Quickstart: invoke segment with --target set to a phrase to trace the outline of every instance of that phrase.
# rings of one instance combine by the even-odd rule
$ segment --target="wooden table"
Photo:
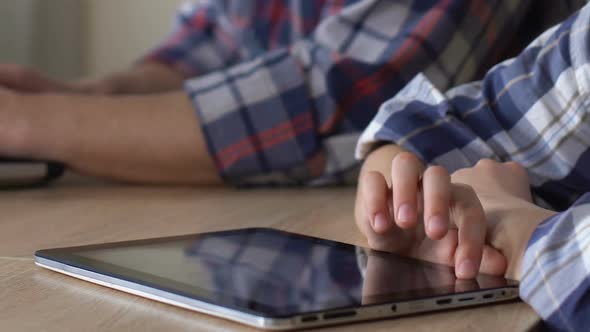
[[[202,189],[175,187],[147,187],[106,184],[73,176],[67,178],[48,188],[26,191],[0,192],[0,324],[2,331],[196,331],[256,331],[238,324],[152,301],[68,277],[36,267],[31,256],[37,249],[175,235],[250,226],[265,226],[362,245],[363,240],[354,226],[352,212],[355,191],[351,188],[258,190]],[[538,323],[538,318],[529,306],[521,302],[364,323],[321,329],[328,331],[524,331]]]

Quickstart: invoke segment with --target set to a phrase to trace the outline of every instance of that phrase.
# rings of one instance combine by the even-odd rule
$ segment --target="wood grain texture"
[[[64,183],[45,189],[14,192],[0,192],[0,210],[2,214],[0,221],[0,256],[16,257],[31,257],[36,249],[183,234],[225,229],[258,226],[267,226],[349,242],[362,243],[353,221],[352,213],[355,191],[351,188],[339,188],[296,190],[236,190],[216,188],[198,189],[183,187],[141,187],[86,183],[74,181],[72,185]]]
[[[251,226],[265,226],[362,245],[363,240],[354,226],[352,214],[355,191],[351,188],[339,188],[308,190],[248,190],[142,187],[107,184],[71,177],[55,186],[38,190],[0,193],[0,208],[3,212],[0,223],[0,330],[6,331],[249,331],[253,329],[234,323],[163,304],[99,286],[35,267],[31,256],[36,249],[164,236]],[[321,329],[328,331],[525,331],[539,320],[530,307],[523,303],[513,303],[364,323]]]

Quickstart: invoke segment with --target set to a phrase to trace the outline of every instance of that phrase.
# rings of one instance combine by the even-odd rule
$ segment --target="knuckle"
[[[384,206],[384,202],[382,202],[381,198],[373,197],[368,199],[367,198],[365,205],[366,210],[369,215],[373,215],[378,212],[381,211],[385,210]]]
[[[450,200],[449,194],[448,196],[446,192],[433,192],[425,196],[425,209],[427,209],[431,212],[436,209],[437,210],[448,208]]]
[[[472,171],[472,169],[470,168],[462,168],[457,170],[452,174],[452,178],[462,178],[468,176]]]
[[[431,177],[429,176],[440,178],[449,176],[449,173],[446,168],[445,168],[441,166],[430,166],[425,172],[424,177]]]
[[[462,168],[455,171],[451,175],[451,180],[454,181],[463,182],[459,179],[470,179],[473,175],[475,173],[475,169],[474,167],[470,167],[468,168]]]
[[[499,163],[489,158],[485,158],[478,161],[475,166],[477,167],[488,168],[492,167],[498,164]]]
[[[424,216],[424,221],[426,222],[431,217],[435,216],[444,218],[448,218],[449,216],[449,206],[445,209],[440,207],[429,207],[427,211],[425,211]]]
[[[393,159],[394,164],[401,163],[405,164],[410,163],[418,163],[419,161],[417,157],[413,154],[409,152],[401,152]]]
[[[481,257],[483,253],[483,244],[482,244],[478,242],[466,242],[468,243],[463,243],[459,245],[461,247],[457,249],[464,255],[474,256],[480,258],[482,258]]]
[[[364,188],[374,190],[378,188],[378,187],[384,179],[381,173],[377,171],[370,171],[361,175],[360,183]]]

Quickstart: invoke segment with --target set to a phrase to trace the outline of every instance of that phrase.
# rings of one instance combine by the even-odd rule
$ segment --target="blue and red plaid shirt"
[[[179,11],[175,31],[162,45],[144,59],[166,64],[193,78],[187,80],[185,86],[199,118],[210,152],[221,175],[227,182],[235,184],[302,184],[313,185],[356,181],[359,162],[354,159],[354,146],[362,131],[375,115],[381,103],[394,95],[419,73],[424,73],[436,87],[442,90],[478,78],[492,65],[523,43],[517,38],[531,37],[578,8],[583,1],[481,0],[409,0],[389,1],[367,0],[211,0],[183,6]]]

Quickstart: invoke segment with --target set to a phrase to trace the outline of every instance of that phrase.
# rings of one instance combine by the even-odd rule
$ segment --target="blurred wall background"
[[[178,5],[187,0],[0,0],[0,63],[15,63],[33,66],[58,77],[71,78],[83,76],[96,76],[129,66],[138,57],[153,47],[170,32],[175,11]]]
[[[160,41],[167,36],[171,29],[176,8],[184,0],[82,0],[86,2],[87,28],[87,41],[85,46],[86,54],[86,72],[91,75],[103,74],[127,66],[153,47]]]

